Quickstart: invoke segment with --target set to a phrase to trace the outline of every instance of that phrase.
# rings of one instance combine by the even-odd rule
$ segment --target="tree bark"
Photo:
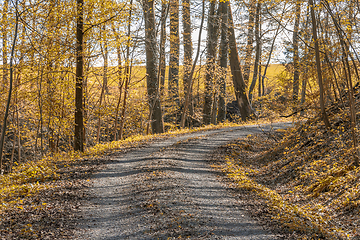
[[[159,93],[159,89],[156,59],[157,59],[156,48],[157,47],[156,40],[155,22],[154,5],[154,0],[143,0],[143,7],[145,22],[145,40],[146,62],[146,70],[147,88],[149,108],[149,114],[153,133],[160,133],[164,132],[161,106]]]
[[[247,29],[248,30],[247,39],[246,52],[244,70],[244,75],[243,75],[246,86],[248,85],[248,83],[250,75],[250,68],[252,60],[252,56],[254,37],[255,15],[255,10],[256,4],[255,6],[255,1],[250,1],[249,6],[249,19]]]
[[[169,68],[168,87],[169,95],[169,99],[172,103],[172,106],[177,113],[180,104],[179,95],[179,48],[180,44],[179,39],[179,0],[170,0],[170,53]]]
[[[261,4],[259,0],[256,7],[255,24],[255,30],[256,46],[256,50],[255,48],[256,53],[255,57],[254,70],[253,77],[249,90],[249,99],[250,103],[252,102],[253,92],[253,91],[255,87],[258,75],[259,64],[260,58],[261,49],[260,34],[260,16]]]
[[[220,2],[219,7],[220,8],[221,8],[220,12],[221,16],[221,30],[220,53],[220,69],[221,73],[219,79],[219,92],[218,109],[218,113],[217,122],[224,122],[226,118],[226,105],[225,101],[226,89],[226,79],[227,71],[228,63],[227,65],[228,59],[228,37],[227,39],[228,31],[228,2],[223,1],[225,2]]]
[[[310,9],[311,13],[312,23],[313,38],[315,46],[316,65],[317,67],[318,82],[320,91],[319,95],[322,118],[326,127],[329,128],[331,127],[325,108],[324,97],[324,90],[322,76],[321,68],[320,55],[319,45],[317,35],[317,25],[315,16],[314,5],[313,0],[309,0]]]
[[[184,75],[183,80],[184,90],[184,94],[185,102],[188,92],[189,92],[189,104],[188,102],[189,108],[189,112],[190,116],[193,116],[194,112],[193,113],[192,95],[192,91],[188,91],[189,87],[190,87],[192,75],[190,77],[192,65],[192,54],[193,48],[192,50],[191,28],[190,5],[190,0],[183,0],[183,9],[182,13],[183,19],[183,34],[184,56]]]
[[[7,47],[7,30],[8,22],[7,24],[8,6],[9,0],[5,0],[3,3],[2,18],[2,56],[3,60],[2,69],[2,77],[3,79],[2,88],[4,88],[7,86],[8,78],[8,63],[7,54],[8,56]]]
[[[208,20],[207,48],[206,73],[205,82],[204,103],[203,116],[203,120],[204,124],[210,124],[211,118],[211,112],[213,103],[212,99],[213,95],[213,77],[214,72],[215,56],[217,41],[216,16],[215,12],[216,2],[211,0],[210,5]]]
[[[74,150],[84,152],[84,129],[83,108],[83,81],[84,51],[83,41],[84,33],[84,17],[83,19],[84,11],[83,7],[84,3],[83,0],[77,0],[77,11],[76,34],[76,78],[75,101],[75,120],[74,143]]]
[[[294,103],[294,108],[296,107],[298,99],[299,85],[300,72],[299,53],[299,39],[298,34],[300,21],[301,7],[301,2],[297,0],[296,0],[295,21],[294,25],[293,40],[293,52],[294,50],[293,61],[294,70],[293,77],[293,96],[292,96]]]
[[[169,5],[166,0],[162,0],[161,18],[160,35],[160,46],[159,67],[159,76],[160,92],[161,100],[164,96],[165,86],[165,76],[166,68],[165,53],[166,33],[166,21],[169,9]]]
[[[229,3],[228,15],[229,19],[229,41],[230,55],[229,55],[231,71],[235,94],[239,107],[242,120],[245,121],[250,118],[253,113],[252,109],[249,102],[246,92],[246,85],[242,73],[240,64],[240,60],[238,54],[235,35],[234,31],[234,27],[231,8]]]

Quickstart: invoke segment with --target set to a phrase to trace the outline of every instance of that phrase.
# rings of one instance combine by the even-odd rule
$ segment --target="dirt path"
[[[195,133],[154,143],[149,146],[126,153],[112,156],[111,161],[104,170],[96,174],[93,179],[93,187],[89,190],[92,197],[91,201],[85,204],[81,209],[83,217],[79,225],[80,229],[76,235],[76,239],[172,239],[179,238],[202,239],[276,239],[275,235],[266,231],[257,223],[249,217],[240,204],[217,179],[217,173],[209,165],[208,160],[212,151],[218,147],[234,139],[256,133],[289,126],[290,124],[281,123],[272,125],[239,127]]]

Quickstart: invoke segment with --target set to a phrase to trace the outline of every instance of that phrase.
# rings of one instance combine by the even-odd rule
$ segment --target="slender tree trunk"
[[[229,24],[229,40],[230,56],[229,54],[231,71],[235,94],[240,111],[241,117],[243,121],[245,121],[250,118],[253,113],[246,92],[246,85],[242,73],[240,64],[240,60],[238,54],[235,35],[234,30],[234,26],[230,4],[228,2],[229,6],[228,12]]]
[[[83,0],[77,0],[77,12],[76,35],[76,79],[75,102],[75,121],[74,144],[74,150],[84,152],[84,138],[83,134],[84,130],[83,107],[83,79],[84,53],[83,44],[84,31],[83,22],[83,11],[84,13],[83,4]]]
[[[259,0],[256,7],[255,24],[255,30],[256,46],[256,50],[255,48],[256,53],[255,57],[254,70],[253,77],[249,90],[249,99],[250,103],[252,102],[253,92],[253,91],[255,87],[258,75],[258,71],[260,58],[261,49],[260,30],[260,17],[261,3]]]
[[[119,140],[119,136],[117,128],[118,128],[118,116],[120,108],[120,105],[122,97],[122,91],[124,83],[122,69],[122,62],[120,45],[120,40],[115,30],[115,28],[113,28],[113,32],[117,41],[116,52],[117,50],[118,70],[119,88],[119,96],[117,102],[115,113],[114,133],[114,140],[117,141]]]
[[[160,133],[164,132],[161,105],[160,101],[158,80],[156,58],[157,60],[156,47],[157,47],[156,40],[155,24],[154,5],[154,0],[143,0],[143,6],[145,22],[145,47],[146,53],[147,93],[148,93],[150,118],[152,130],[153,133]]]
[[[262,62],[260,57],[259,63],[258,78],[258,97],[260,98],[262,95],[262,76],[261,78],[262,74]],[[261,53],[260,54],[261,56]]]
[[[129,84],[131,80],[131,70],[132,66],[127,66],[126,69],[126,76],[124,94],[123,105],[122,109],[120,125],[119,139],[122,139],[123,137],[124,128],[125,122],[125,117],[127,105],[127,101],[129,88]],[[129,59],[128,60],[129,62]]]
[[[9,114],[9,110],[11,101],[13,82],[13,70],[14,72],[13,62],[15,49],[17,38],[18,27],[19,21],[19,16],[17,10],[18,5],[18,1],[17,0],[15,1],[15,5],[16,13],[15,11],[16,16],[15,25],[14,37],[12,45],[11,53],[10,58],[10,74],[9,85],[8,96],[6,106],[3,123],[1,131],[0,146],[0,174],[4,173],[3,172],[3,160],[2,162],[3,152],[4,142],[6,133],[7,123],[7,119]]]
[[[203,118],[204,124],[210,124],[211,118],[212,105],[213,90],[214,88],[213,83],[214,73],[215,57],[217,41],[216,16],[215,12],[216,2],[214,1],[210,1],[210,6],[208,20],[208,24],[207,47],[207,52],[206,69],[205,86],[205,90],[204,94],[205,96],[204,101]]]
[[[129,84],[131,80],[131,74],[132,62],[130,65],[130,50],[131,36],[131,32],[132,8],[133,0],[131,0],[130,3],[131,9],[130,7],[128,22],[126,51],[125,66],[125,85],[124,94],[123,105],[122,109],[120,125],[119,138],[122,139],[123,137],[124,128],[125,122],[125,117],[127,105],[127,101],[129,88]]]
[[[226,79],[227,71],[228,63],[227,65],[228,59],[228,3],[224,1],[225,2],[220,2],[219,7],[220,8],[221,8],[220,12],[221,16],[221,31],[220,54],[220,68],[221,74],[219,78],[219,92],[218,109],[218,113],[217,122],[224,122],[226,118],[226,105],[225,101],[226,91]]]
[[[185,124],[187,108],[189,104],[191,96],[192,89],[193,83],[193,77],[196,65],[200,54],[201,42],[201,37],[202,31],[205,15],[205,0],[203,0],[202,3],[202,15],[199,33],[198,44],[197,51],[194,62],[191,69],[189,80],[189,86],[187,90],[185,100],[183,112],[180,125],[181,128],[184,128]]]
[[[271,59],[275,44],[277,38],[280,32],[281,25],[282,19],[283,21],[283,16],[285,12],[286,4],[284,4],[284,6],[280,20],[274,36],[273,39],[270,49],[270,50],[266,65],[265,64],[264,72],[262,76],[262,83],[264,86],[265,79],[267,72],[268,68],[270,64]],[[263,95],[265,95],[265,90],[263,86],[263,91],[264,91]]]
[[[19,113],[20,109],[18,107],[18,91],[16,91],[16,99],[15,106],[16,116],[17,132],[17,136],[18,154],[18,162],[21,162],[22,155],[21,150],[21,133],[19,117]],[[18,81],[16,88],[18,88],[20,84]],[[10,170],[12,168],[13,160],[11,163],[11,167]],[[15,136],[14,137],[15,139]]]
[[[319,45],[317,35],[317,25],[315,16],[314,5],[313,0],[309,0],[310,10],[311,12],[312,24],[313,38],[315,46],[316,65],[317,67],[318,81],[320,92],[320,103],[322,118],[326,127],[329,128],[331,127],[325,108],[324,97],[324,90],[322,76],[321,68],[320,55]]]
[[[215,91],[213,93],[213,102],[211,114],[211,124],[215,125],[217,120],[217,116],[218,104],[218,92],[216,88]]]
[[[304,54],[304,59],[303,63],[305,66],[304,68],[303,66],[304,76],[302,79],[301,99],[300,101],[301,107],[300,117],[301,116],[303,116],[305,112],[304,111],[304,106],[306,98],[306,94],[308,77],[308,69],[310,65],[309,58],[309,50],[307,45],[305,45]],[[308,5],[307,12],[307,17],[304,29],[303,30],[305,34],[305,42],[307,42],[307,44],[310,40],[310,33],[308,27],[310,23],[309,8],[309,6]]]
[[[175,110],[176,114],[180,105],[179,94],[179,48],[180,44],[179,39],[180,41],[179,34],[179,0],[170,0],[170,53],[169,68],[168,87],[169,95],[169,99],[172,103],[171,107],[173,112]],[[173,120],[176,121],[176,116]]]
[[[166,68],[165,53],[166,33],[166,21],[169,9],[169,5],[167,1],[166,0],[162,0],[161,18],[160,35],[160,46],[159,67],[159,76],[160,92],[161,98],[162,100],[164,96],[165,86],[165,76]]]
[[[98,122],[97,131],[96,142],[99,142],[100,140],[101,125],[102,111],[102,104],[105,99],[105,92],[108,92],[107,76],[108,60],[108,49],[106,41],[104,40],[104,45],[101,47],[103,59],[104,60],[103,71],[103,81],[100,96],[99,103]],[[106,38],[106,29],[104,24],[103,30],[103,34],[105,34],[104,38],[105,40]]]
[[[344,70],[346,76],[348,88],[348,93],[350,112],[351,130],[353,141],[353,147],[356,152],[356,154],[354,154],[354,165],[358,167],[359,165],[359,157],[358,142],[356,134],[356,113],[354,95],[354,90],[352,80],[351,68],[349,62],[349,55],[352,59],[350,51],[350,47],[345,40],[346,35],[345,37],[344,37],[336,22],[334,21],[340,41],[342,49],[343,54]],[[354,68],[356,69],[357,67],[355,63],[353,61]]]
[[[293,49],[294,53],[293,58],[294,71],[293,76],[293,96],[292,96],[294,103],[294,108],[296,107],[298,99],[299,85],[300,72],[299,53],[299,39],[298,34],[300,21],[301,7],[301,1],[296,0],[295,21],[294,25],[293,40]]]
[[[249,8],[249,19],[247,28],[248,32],[247,37],[247,41],[246,52],[244,70],[244,81],[247,86],[248,84],[248,83],[250,75],[250,71],[252,59],[252,55],[254,38],[255,15],[255,7],[256,9],[255,1],[250,1]]]
[[[8,29],[7,28],[8,24],[7,22],[8,10],[8,6],[9,0],[4,0],[3,4],[2,17],[2,56],[3,60],[2,69],[2,77],[3,79],[2,88],[4,88],[7,86],[8,80],[8,63],[7,54],[8,56],[7,47],[8,49],[7,43],[8,39],[7,33]]]
[[[193,110],[192,95],[192,91],[188,91],[189,88],[192,80],[192,76],[190,76],[192,67],[192,50],[191,27],[190,6],[190,0],[183,0],[183,9],[182,13],[183,17],[183,33],[184,55],[184,75],[183,79],[184,91],[184,97],[186,102],[187,93],[189,92],[189,110],[190,116],[193,116],[194,112]]]

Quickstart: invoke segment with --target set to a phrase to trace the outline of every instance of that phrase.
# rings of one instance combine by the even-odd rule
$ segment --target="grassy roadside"
[[[222,160],[215,165],[222,170],[235,184],[238,189],[255,195],[264,201],[269,209],[268,218],[278,223],[288,232],[297,232],[306,239],[360,239],[360,168],[353,165],[355,151],[351,146],[350,126],[346,123],[340,114],[332,117],[333,127],[331,131],[325,129],[319,121],[315,120],[309,121],[304,124],[291,129],[281,131],[268,135],[257,135],[238,140],[227,145],[222,148]]]

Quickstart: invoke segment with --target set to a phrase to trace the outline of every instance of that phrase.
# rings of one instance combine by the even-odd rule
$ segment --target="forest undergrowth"
[[[282,130],[267,134],[251,135],[244,139],[240,139],[225,146],[221,149],[223,156],[221,163],[217,162],[214,167],[220,167],[227,176],[242,191],[248,194],[256,194],[265,204],[269,208],[264,217],[276,222],[285,227],[286,231],[296,233],[306,239],[360,239],[360,167],[355,167],[354,162],[357,152],[353,145],[351,133],[351,127],[348,106],[337,103],[328,108],[329,118],[332,125],[331,129],[326,129],[320,118],[313,118],[297,125],[293,129]],[[360,100],[356,97],[358,106]]]

